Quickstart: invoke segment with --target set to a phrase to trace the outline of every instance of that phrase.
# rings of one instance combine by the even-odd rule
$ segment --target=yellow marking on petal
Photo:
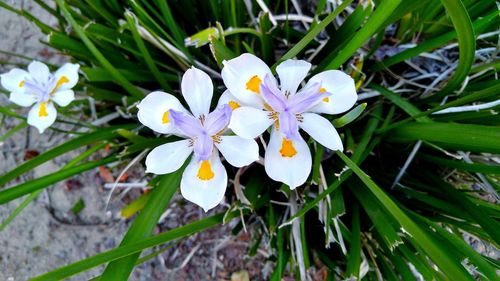
[[[48,113],[46,107],[46,102],[42,102],[40,103],[39,114],[38,112],[39,117],[44,117],[48,116]]]
[[[214,177],[214,173],[212,170],[209,160],[203,160],[200,165],[197,175],[197,177],[201,180],[210,180]]]
[[[322,87],[321,89],[320,87],[319,93],[323,93],[328,91],[326,89]],[[326,96],[323,100],[323,102],[329,102],[329,98],[327,97]]]
[[[52,95],[62,84],[70,82],[69,81],[69,79],[65,76],[61,76],[57,82],[55,86],[51,92],[50,94]]]
[[[23,87],[25,83],[25,80],[23,80],[21,81],[20,82],[18,86],[20,87]]]
[[[228,104],[231,108],[232,110],[236,110],[235,109],[240,107],[240,104],[235,101],[229,101]]]
[[[262,81],[257,75],[254,75],[251,79],[250,78],[246,84],[246,89],[247,89],[258,94],[260,94],[260,85]]]
[[[165,111],[162,117],[162,123],[164,124],[169,123],[169,111],[167,111],[169,110]]]
[[[294,157],[297,153],[297,152],[293,145],[293,141],[285,138],[283,138],[281,147],[280,152],[283,158],[284,157]]]

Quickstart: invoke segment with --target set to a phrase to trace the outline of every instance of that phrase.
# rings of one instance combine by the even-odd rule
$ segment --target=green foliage
[[[213,77],[217,98],[224,90],[219,74],[223,61],[247,52],[256,54],[274,68],[282,61],[293,58],[308,59],[316,66],[314,73],[329,69],[348,70],[363,94],[375,92],[348,113],[330,119],[342,136],[346,151],[333,153],[310,140],[314,161],[311,181],[297,189],[299,208],[292,216],[287,207],[270,202],[289,200],[290,190],[268,179],[259,165],[250,165],[240,179],[249,205],[246,210],[230,188],[226,195],[233,206],[224,214],[214,215],[164,233],[153,235],[153,228],[179,186],[180,172],[151,180],[153,190],[124,209],[124,217],[138,213],[123,240],[117,248],[43,274],[33,280],[61,280],[107,262],[100,280],[126,280],[136,264],[162,252],[139,258],[143,250],[182,238],[241,216],[260,216],[266,235],[256,237],[252,252],[265,240],[272,246],[275,265],[271,280],[280,280],[285,276],[299,276],[300,268],[322,264],[328,270],[327,279],[349,278],[417,280],[412,270],[418,271],[425,280],[448,280],[497,279],[498,263],[473,249],[462,237],[466,232],[494,247],[499,247],[499,214],[498,199],[500,166],[492,159],[500,153],[499,106],[478,110],[440,112],[446,109],[497,101],[500,90],[497,59],[478,55],[477,50],[485,50],[499,44],[491,32],[498,31],[499,13],[495,1],[421,0],[346,1],[334,7],[329,1],[317,1],[317,6],[301,5],[306,21],[276,20],[277,15],[297,14],[289,1],[266,1],[270,11],[264,12],[257,2],[224,0],[197,1],[163,0],[89,1],[58,0],[55,10],[41,1],[34,1],[58,19],[58,28],[50,27],[23,10],[18,10],[1,1],[0,6],[33,22],[48,36],[47,44],[81,65],[80,93],[91,97],[97,102],[97,118],[110,119],[105,125],[95,125],[75,120],[68,111],[56,123],[81,124],[83,129],[67,141],[23,163],[0,177],[0,205],[27,195],[26,199],[0,226],[0,232],[44,189],[60,181],[109,163],[128,163],[145,150],[176,139],[172,136],[159,138],[140,126],[136,118],[136,102],[149,92],[160,88],[178,96],[179,80],[183,72],[193,64]],[[83,153],[57,172],[26,182],[7,185],[42,164],[69,152],[86,149]],[[18,118],[21,122],[0,138],[0,143],[26,128],[27,123],[11,106],[1,106],[1,118]],[[303,264],[298,264],[292,244],[298,241],[304,246]],[[425,78],[414,65],[430,65],[439,70]],[[110,155],[96,160],[83,161],[108,145]],[[436,65],[445,65],[437,57],[452,66],[444,77]],[[294,241],[292,225],[298,221],[300,238]],[[403,74],[414,69],[419,80],[412,80]],[[85,205],[80,200],[72,210],[77,214]],[[83,113],[90,117],[90,108],[84,108]],[[328,245],[331,235],[337,241]]]

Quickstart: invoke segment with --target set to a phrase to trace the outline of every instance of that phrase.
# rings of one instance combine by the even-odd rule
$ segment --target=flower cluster
[[[266,173],[274,180],[285,183],[292,189],[305,183],[311,171],[312,165],[312,157],[306,142],[299,133],[299,127],[322,145],[333,150],[343,150],[343,146],[339,135],[331,123],[319,114],[335,114],[347,111],[355,104],[357,97],[354,81],[351,77],[340,71],[333,70],[322,72],[314,76],[298,91],[300,85],[311,69],[311,64],[302,60],[288,60],[281,63],[276,70],[280,82],[280,86],[268,66],[256,56],[249,54],[243,54],[238,57],[224,62],[222,77],[227,89],[218,101],[217,109],[209,114],[209,109],[213,93],[213,85],[208,75],[193,67],[184,74],[181,84],[181,92],[192,113],[188,112],[174,96],[163,92],[153,92],[140,102],[138,116],[140,122],[158,133],[175,135],[185,139],[159,146],[149,153],[146,160],[147,172],[158,174],[165,174],[178,170],[193,152],[193,156],[183,173],[181,183],[181,193],[188,200],[200,206],[206,211],[218,205],[223,198],[227,184],[227,175],[219,157],[219,151],[230,164],[236,167],[242,167],[250,164],[259,158],[259,149],[254,139],[272,126],[270,139],[265,151],[264,160]],[[237,135],[227,135],[228,131]]]
[[[213,93],[213,83],[206,73],[194,67],[186,71],[181,80],[181,93],[188,106],[188,111],[177,98],[168,93],[157,91],[148,94],[138,105],[138,119],[142,124],[159,133],[178,136],[181,140],[157,146],[147,155],[146,162],[147,172],[157,174],[171,173],[183,167],[187,159],[192,156],[183,173],[180,186],[183,197],[200,206],[206,211],[218,205],[224,196],[228,180],[227,173],[221,162],[219,152],[230,165],[237,167],[246,166],[259,159],[259,147],[255,139],[271,127],[269,142],[265,148],[264,161],[265,170],[270,178],[288,185],[292,190],[305,183],[311,171],[312,159],[307,143],[299,133],[300,128],[320,144],[332,150],[343,150],[341,139],[331,122],[319,114],[338,114],[348,110],[356,103],[357,97],[354,80],[342,71],[330,70],[314,75],[299,89],[311,68],[311,64],[302,60],[286,60],[276,67],[279,82],[265,63],[254,55],[244,54],[223,63],[222,78],[227,89],[221,96],[214,111],[210,112]],[[67,63],[51,75],[48,66],[34,60],[28,67],[28,71],[14,69],[0,76],[2,86],[11,92],[9,100],[21,106],[33,106],[28,115],[27,123],[38,128],[41,133],[55,121],[57,114],[54,103],[65,107],[75,98],[72,89],[78,81],[78,65]]]

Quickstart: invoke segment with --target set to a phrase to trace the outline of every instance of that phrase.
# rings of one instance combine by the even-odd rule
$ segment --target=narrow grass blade
[[[182,169],[174,173],[162,176],[162,178],[157,186],[152,190],[145,207],[134,221],[119,246],[123,246],[134,243],[136,241],[150,236],[160,217],[168,205],[173,196],[177,190],[180,181]],[[127,280],[135,265],[140,255],[140,251],[133,254],[112,262],[108,265],[102,275],[101,279],[102,281],[109,280]]]
[[[126,91],[134,97],[140,99],[145,95],[117,71],[114,67],[104,56],[89,38],[88,38],[83,29],[75,20],[69,11],[65,3],[61,0],[56,0],[58,6],[69,22],[72,26],[74,30],[78,35],[85,45],[93,55],[106,70],[115,78],[119,85],[123,87]]]
[[[273,71],[279,63],[285,60],[293,58],[301,52],[319,33],[325,29],[327,25],[331,23],[344,9],[352,3],[352,0],[342,1],[342,4],[337,7],[337,8],[318,24],[307,33],[294,47],[284,54],[278,62],[272,66]],[[400,0],[394,0],[394,2],[398,2]]]
[[[438,93],[432,95],[432,99],[435,100],[443,97],[454,90],[460,87],[467,76],[471,68],[475,58],[475,36],[471,21],[466,9],[461,0],[441,0],[442,4],[444,5],[457,33],[457,36],[459,48],[459,56],[457,68],[445,87],[441,89]]]
[[[216,225],[221,224],[224,217],[228,220],[241,216],[239,211],[234,211],[228,214],[221,213],[199,220],[193,223],[162,233],[155,236],[139,240],[127,245],[121,246],[112,250],[98,254],[94,256],[60,268],[32,279],[32,281],[46,281],[61,280],[99,265],[108,262],[134,254],[148,248],[166,243],[167,242],[185,237],[212,227]]]
[[[500,147],[497,140],[500,140],[500,127],[496,126],[491,126],[467,124],[445,123],[440,123],[436,122],[430,123],[420,123],[412,122],[397,127],[391,130],[387,134],[388,140],[396,142],[411,143],[417,140],[428,141],[445,148],[468,151],[481,152],[500,153]]]
[[[398,6],[401,2],[401,0],[393,0],[391,1],[383,1],[376,7],[375,11],[365,24],[356,34],[352,39],[343,49],[339,51],[338,55],[323,69],[318,69],[317,71],[321,70],[336,69],[338,68],[345,62],[368,40],[381,26],[384,22]]]
[[[10,201],[22,196],[33,192],[72,176],[83,172],[118,160],[117,156],[111,156],[100,160],[88,162],[71,168],[62,170],[48,175],[7,189],[0,192],[0,205]]]
[[[420,245],[426,245],[422,248],[429,256],[440,268],[447,276],[454,280],[470,280],[471,278],[467,272],[460,264],[456,264],[454,259],[447,253],[442,251],[440,245],[430,238],[427,233],[423,230],[401,210],[385,192],[365,173],[350,159],[340,151],[336,151],[337,154],[346,164],[361,180],[365,185],[377,198],[387,210],[402,226],[404,230],[410,234],[412,238]]]

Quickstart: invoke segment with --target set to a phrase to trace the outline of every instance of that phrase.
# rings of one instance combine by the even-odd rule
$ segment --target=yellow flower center
[[[282,157],[294,157],[297,153],[297,152],[293,145],[293,141],[292,140],[288,140],[285,138],[283,138],[282,141],[282,145],[280,151]]]
[[[21,81],[20,82],[18,86],[20,87],[23,87],[25,82],[25,80],[23,80]]]
[[[46,107],[46,102],[42,102],[40,103],[39,114],[38,112],[39,117],[44,117],[48,116],[48,113]]]
[[[327,90],[326,89],[322,87],[323,88],[320,88],[319,92],[322,93],[327,92]],[[323,100],[323,102],[329,102],[329,98],[327,97],[326,96]]]
[[[240,107],[240,104],[235,101],[229,101],[228,103],[232,110],[236,110],[235,109]]]
[[[209,160],[203,160],[200,165],[197,175],[200,180],[210,180],[214,177],[214,173],[212,170]]]
[[[247,89],[258,94],[260,94],[260,89],[259,87],[262,81],[257,75],[255,75],[251,78],[250,78],[246,84],[246,89]]]
[[[69,82],[69,79],[65,76],[61,76],[57,82],[55,86],[51,92],[50,94],[52,95],[62,84]]]
[[[169,111],[167,111],[169,110],[165,111],[162,117],[162,123],[164,124],[169,123]]]

